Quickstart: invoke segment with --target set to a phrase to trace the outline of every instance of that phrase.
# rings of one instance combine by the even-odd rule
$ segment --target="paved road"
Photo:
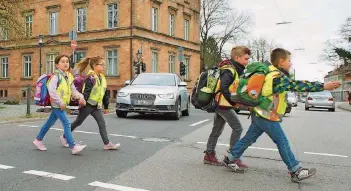
[[[215,167],[202,164],[203,152],[208,135],[211,130],[212,115],[202,112],[193,110],[190,117],[184,117],[177,121],[154,117],[133,116],[127,119],[116,118],[114,114],[106,116],[110,138],[113,142],[120,141],[122,146],[120,151],[102,151],[102,143],[95,123],[91,117],[74,134],[75,140],[81,140],[88,146],[80,156],[72,156],[68,149],[61,147],[58,136],[62,134],[61,126],[58,122],[54,128],[50,130],[45,140],[48,151],[44,152],[36,151],[31,143],[43,122],[36,122],[21,124],[4,125],[0,127],[0,191],[15,190],[106,190],[106,188],[124,191],[138,191],[135,188],[153,191],[216,190],[343,190],[351,190],[351,164],[350,117],[351,113],[339,109],[335,112],[313,111],[304,111],[302,107],[297,107],[285,118],[284,127],[296,156],[307,167],[314,166],[318,170],[315,178],[299,184],[290,182],[285,166],[280,160],[276,147],[266,136],[262,136],[252,148],[248,149],[244,156],[250,166],[250,170],[244,174],[236,174],[223,167]],[[226,151],[230,129],[227,127],[219,141],[217,151],[221,160]],[[246,130],[250,122],[244,113],[240,117]]]

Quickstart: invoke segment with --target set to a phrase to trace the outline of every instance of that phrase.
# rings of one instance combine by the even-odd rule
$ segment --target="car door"
[[[183,87],[179,86],[180,82],[182,82],[182,81],[177,75],[176,79],[177,77],[177,82],[179,94],[181,97],[181,106],[182,110],[186,108],[187,104],[187,100],[186,93],[187,92],[186,87]]]

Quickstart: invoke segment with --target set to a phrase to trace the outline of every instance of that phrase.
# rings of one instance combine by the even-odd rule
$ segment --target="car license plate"
[[[153,104],[151,100],[132,100],[132,104],[135,105],[152,105]]]

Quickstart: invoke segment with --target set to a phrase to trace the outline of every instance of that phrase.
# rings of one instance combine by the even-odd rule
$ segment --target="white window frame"
[[[169,14],[169,34],[170,36],[174,36],[175,28],[175,15],[173,14]]]
[[[157,73],[158,71],[158,52],[156,51],[152,51],[151,61],[152,63],[152,67],[151,67],[152,69],[152,73]]]
[[[9,78],[8,71],[9,73],[9,59],[6,55],[6,57],[1,57],[1,71],[0,69],[1,73],[1,78]],[[3,61],[6,60],[6,62]]]
[[[86,52],[84,51],[75,51],[75,55],[74,53],[75,58],[74,59],[75,63],[77,63],[86,57]],[[83,54],[84,56],[79,60],[78,61],[78,56],[79,54]]]
[[[49,28],[50,26],[49,33],[50,35],[54,35],[58,33],[58,12],[50,12],[49,15]]]
[[[55,59],[58,54],[54,53],[50,53],[52,54],[47,54],[46,57],[46,73],[53,73],[55,70]]]
[[[24,78],[28,78],[32,77],[32,55],[24,55],[23,58],[23,76]],[[29,60],[26,60],[26,58],[29,58]],[[25,74],[28,73],[28,75]]]
[[[118,3],[112,3],[107,5],[107,27],[110,29],[119,27],[118,26]],[[112,18],[111,24],[112,22],[112,26],[110,26],[110,14],[115,14],[115,19],[112,15],[111,19]],[[110,10],[110,6],[116,6],[116,9],[114,9]]]
[[[187,19],[185,19],[184,22],[184,38],[185,40],[189,40],[190,28],[190,21]]]
[[[169,73],[175,73],[175,56],[173,55],[169,55]]]
[[[106,50],[106,68],[105,68],[107,76],[117,76],[119,71],[118,62],[118,50],[116,49],[110,49]],[[116,61],[111,61],[115,63],[110,63],[110,60],[114,60]],[[111,54],[113,55],[109,56],[109,52],[113,53]],[[115,51],[115,55],[113,54]],[[115,71],[115,72],[113,71],[114,69]]]
[[[77,32],[85,32],[87,27],[87,8],[83,7],[85,8],[77,8],[76,10],[77,16],[76,20],[77,18]],[[82,12],[79,10],[83,10]],[[82,20],[81,21],[81,22],[78,21]],[[79,18],[82,17],[81,19]]]
[[[185,70],[186,72],[185,79],[190,80],[190,57],[186,57],[184,58]]]
[[[25,33],[26,37],[32,37],[33,31],[33,15],[26,15],[25,18]]]
[[[152,7],[152,12],[151,10],[152,14],[151,13],[152,18],[151,19],[152,31],[157,32],[158,30],[158,8],[154,7]]]

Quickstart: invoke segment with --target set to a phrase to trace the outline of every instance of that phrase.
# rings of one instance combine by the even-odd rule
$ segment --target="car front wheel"
[[[175,110],[177,111],[172,114],[172,118],[175,120],[179,120],[181,116],[181,112],[182,114],[181,109],[181,104],[180,106],[181,101],[179,98],[177,102],[176,101]]]
[[[190,114],[190,100],[188,100],[187,107],[187,109],[183,111],[182,112],[182,116],[189,116]]]
[[[126,118],[128,114],[128,112],[118,111],[116,111],[117,116],[120,118]]]

